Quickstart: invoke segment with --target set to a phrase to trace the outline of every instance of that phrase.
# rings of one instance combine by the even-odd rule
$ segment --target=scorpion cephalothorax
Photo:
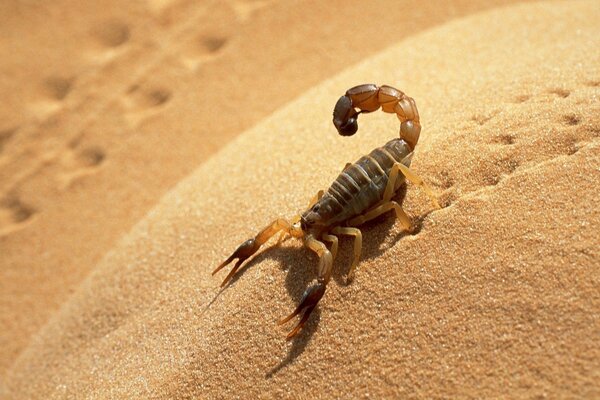
[[[362,242],[362,234],[356,227],[392,209],[405,229],[412,230],[411,221],[398,202],[392,200],[405,178],[423,188],[432,200],[435,206],[439,208],[435,195],[422,179],[409,169],[414,149],[417,144],[421,128],[418,112],[414,100],[395,88],[370,84],[363,84],[350,89],[336,103],[333,114],[333,123],[340,134],[346,136],[352,135],[358,131],[357,119],[360,114],[375,111],[381,107],[384,112],[396,114],[400,121],[400,137],[393,139],[352,164],[348,164],[332,184],[327,191],[319,191],[311,201],[306,211],[291,220],[277,219],[252,238],[241,244],[235,252],[213,271],[213,275],[236,258],[236,263],[221,285],[225,286],[244,261],[254,254],[268,240],[278,232],[302,239],[304,244],[319,256],[317,281],[306,290],[297,308],[290,315],[278,323],[283,324],[302,313],[302,318],[286,338],[290,339],[298,334],[323,295],[332,273],[332,265],[337,253],[338,245],[337,235],[354,236],[354,258],[347,277],[351,281],[360,257]],[[324,243],[331,243],[330,250]]]

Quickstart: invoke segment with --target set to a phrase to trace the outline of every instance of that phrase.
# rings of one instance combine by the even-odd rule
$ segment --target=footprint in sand
[[[511,157],[505,157],[496,161],[485,171],[484,176],[484,184],[487,186],[492,186],[496,185],[502,181],[505,177],[513,173],[519,166],[519,162]]]
[[[526,94],[522,94],[524,95],[519,95],[515,97],[514,102],[516,104],[524,103],[525,102],[531,98],[531,96]]]
[[[497,136],[492,139],[492,143],[504,145],[511,145],[515,144],[516,139],[514,135],[504,133]]]
[[[103,64],[111,60],[116,56],[124,51],[128,47],[124,45],[131,39],[131,31],[128,25],[118,20],[108,20],[91,28],[89,32],[90,42],[87,47],[87,54],[89,59],[92,63]]]
[[[38,91],[39,95],[38,100],[30,104],[30,107],[36,116],[41,119],[45,119],[62,108],[64,99],[68,96],[73,86],[75,80],[73,77],[53,76],[49,76],[40,83]]]
[[[14,127],[13,128],[9,128],[0,130],[0,152],[1,154],[4,148],[4,147],[14,135],[18,129],[18,128]]]
[[[485,124],[489,121],[499,113],[499,111],[495,110],[490,112],[485,113],[481,113],[475,114],[471,116],[470,120],[476,123],[481,126]]]
[[[567,115],[563,115],[561,120],[563,124],[565,124],[569,126],[574,126],[579,124],[580,123],[580,119],[577,115],[573,114],[565,114]]]
[[[548,90],[548,93],[556,95],[562,98],[566,98],[570,95],[570,91],[566,90],[562,88],[556,88]]]
[[[202,34],[193,38],[184,46],[183,53],[181,60],[185,67],[191,70],[196,70],[199,65],[216,57],[220,54],[230,38],[226,35],[212,34]]]
[[[135,127],[139,124],[139,122],[165,105],[172,98],[172,92],[168,89],[162,86],[147,84],[135,84],[128,89],[126,95],[122,99],[127,110],[125,116],[130,126]]]
[[[52,76],[45,79],[43,83],[43,88],[48,98],[57,101],[61,101],[68,95],[72,88],[74,82],[74,78],[70,77]]]
[[[101,147],[92,145],[83,147],[77,141],[70,144],[69,148],[61,155],[60,162],[63,167],[64,171],[60,177],[64,188],[71,186],[76,181],[97,171],[106,158],[106,153]]]
[[[129,40],[131,34],[128,25],[118,20],[109,20],[111,21],[106,21],[102,24],[97,26],[93,29],[92,34],[99,43],[105,47],[109,48],[113,48],[121,46]]]
[[[15,194],[9,194],[0,199],[0,235],[9,233],[24,226],[32,217],[37,211],[31,206],[27,204]]]

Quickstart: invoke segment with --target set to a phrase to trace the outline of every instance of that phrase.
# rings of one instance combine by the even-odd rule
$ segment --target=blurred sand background
[[[412,396],[420,397],[503,396],[600,397],[599,209],[600,165],[600,55],[600,15],[596,1],[530,2],[503,1],[385,2],[160,1],[90,4],[60,0],[52,3],[3,2],[0,6],[0,90],[3,95],[0,126],[0,394],[8,398],[152,398]],[[273,323],[291,310],[314,275],[315,257],[292,241],[257,257],[231,287],[217,296],[220,278],[208,274],[237,245],[275,217],[295,215],[319,188],[325,188],[344,165],[397,134],[397,120],[381,113],[362,118],[360,134],[349,139],[337,137],[330,121],[334,101],[350,86],[365,82],[395,85],[416,99],[424,127],[412,166],[434,186],[446,208],[433,211],[423,193],[410,186],[405,206],[420,226],[418,234],[406,236],[390,214],[364,226],[364,257],[353,285],[346,286],[341,278],[350,261],[351,242],[342,239],[334,279],[304,334],[290,344],[283,339],[288,328]]]

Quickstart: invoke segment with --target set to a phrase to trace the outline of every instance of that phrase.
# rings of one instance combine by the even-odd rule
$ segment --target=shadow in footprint
[[[511,145],[515,143],[515,138],[513,135],[509,134],[501,134],[497,136],[495,136],[492,140],[492,142],[496,144],[509,145]]]
[[[171,97],[171,91],[162,87],[148,86],[134,85],[129,88],[127,93],[135,108],[142,109],[158,107],[166,103]]]
[[[95,38],[103,45],[110,48],[121,46],[129,40],[130,36],[130,29],[125,23],[115,20],[106,21],[94,29],[92,33]]]
[[[532,97],[529,95],[523,94],[525,95],[519,95],[514,98],[514,103],[518,104],[523,103],[530,99]]]
[[[548,91],[548,93],[557,95],[558,96],[562,98],[565,98],[569,96],[570,95],[570,91],[560,88],[556,88]]]
[[[46,92],[48,96],[54,100],[60,101],[64,99],[68,94],[71,90],[73,85],[74,79],[72,78],[66,78],[57,76],[53,76],[45,79],[43,84]]]
[[[78,151],[76,155],[80,165],[86,167],[95,167],[101,164],[104,160],[106,156],[104,151],[101,147],[93,146],[82,149]]]
[[[212,36],[206,36],[199,39],[199,47],[201,53],[213,53],[218,51],[226,44],[228,40],[226,37]]]
[[[580,123],[580,119],[577,115],[573,114],[566,114],[568,115],[563,115],[562,120],[563,123],[569,126],[574,126],[579,124]]]
[[[16,128],[12,128],[0,130],[0,152],[2,152],[4,145],[11,139],[18,129],[18,128],[14,127]]]
[[[229,41],[229,37],[226,35],[211,35],[203,34],[190,41],[185,45],[181,60],[185,66],[192,70],[194,70],[204,62],[212,59],[222,53],[224,48]]]
[[[36,209],[22,201],[17,195],[10,194],[0,200],[0,228],[8,227],[9,228],[20,225],[29,220],[37,211]]]

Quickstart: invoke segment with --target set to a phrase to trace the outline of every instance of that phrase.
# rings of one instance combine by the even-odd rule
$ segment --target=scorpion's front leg
[[[235,274],[244,261],[258,251],[259,248],[275,234],[280,231],[285,231],[289,232],[291,224],[286,219],[277,219],[261,231],[253,238],[246,241],[239,246],[234,253],[215,269],[212,273],[213,275],[237,258],[238,260],[230,272],[222,282],[221,287],[224,287],[227,283]]]
[[[289,321],[297,315],[302,313],[302,317],[292,331],[286,336],[289,341],[300,332],[312,312],[325,292],[326,286],[331,277],[332,271],[332,264],[333,260],[332,255],[325,245],[313,237],[308,237],[305,241],[306,246],[315,252],[320,257],[319,264],[317,283],[306,289],[300,302],[296,309],[287,317],[278,322],[283,324]]]

